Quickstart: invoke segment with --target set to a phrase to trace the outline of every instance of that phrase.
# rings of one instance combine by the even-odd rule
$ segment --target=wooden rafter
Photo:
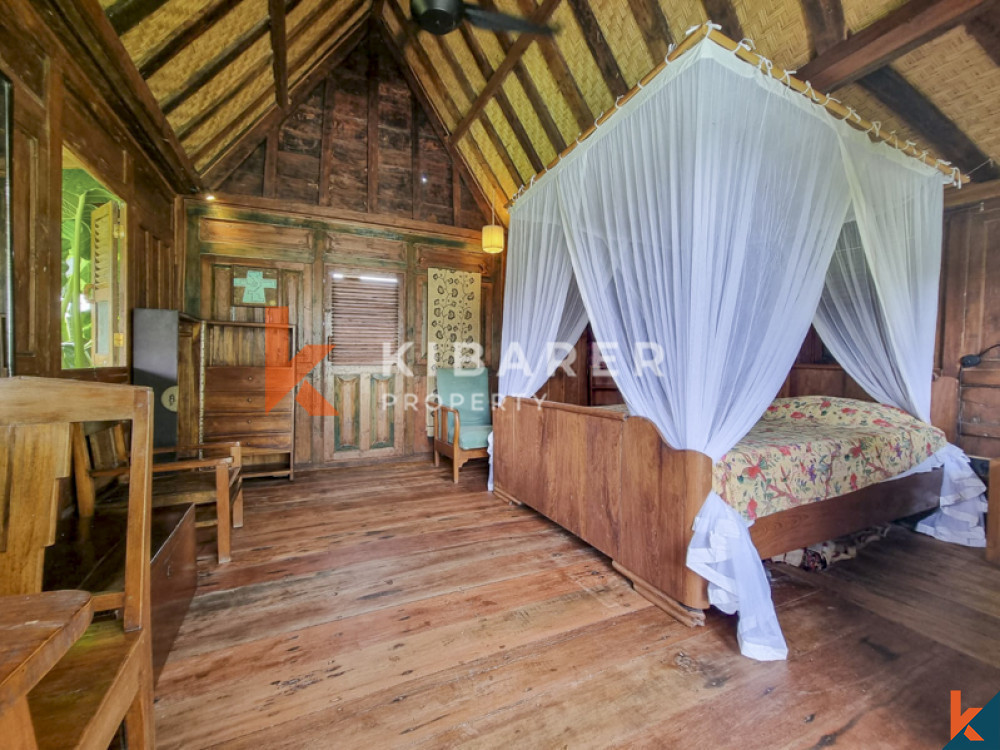
[[[719,24],[723,33],[733,39],[739,40],[744,38],[744,30],[731,0],[701,0],[708,18],[712,21]]]
[[[507,76],[513,69],[526,49],[538,36],[530,34],[521,34],[507,52],[505,59],[497,69],[468,111],[460,120],[451,135],[451,142],[457,143],[476,119],[481,111],[503,83]],[[544,0],[532,17],[532,21],[538,24],[543,25],[547,23],[561,0]]]
[[[980,168],[988,158],[961,129],[898,73],[886,66],[862,77],[857,82],[877,99],[887,106],[918,132],[928,144],[951,160],[967,174],[979,167],[976,177],[988,179],[998,176],[996,170],[987,165]],[[805,0],[803,6],[808,30],[818,59],[824,58],[830,51],[840,48],[846,36],[846,25],[840,0]],[[802,77],[808,69],[808,64],[798,75]]]
[[[582,130],[592,124],[594,116],[577,81],[570,70],[560,49],[554,38],[550,36],[538,39],[537,46],[556,83],[576,121],[578,127]],[[528,15],[534,10],[534,0],[518,0],[519,7],[524,15]]]
[[[514,74],[525,94],[541,125],[554,149],[558,151],[565,146],[565,141],[558,125],[555,121],[550,111],[525,65],[522,53],[513,69]],[[511,34],[504,32],[493,32],[505,56],[509,54],[515,42]],[[480,5],[489,10],[494,11],[498,10],[494,0],[480,0]],[[535,43],[539,45],[552,41],[551,37],[539,37]],[[537,7],[537,5],[523,13],[526,17],[530,17]],[[497,91],[503,91],[502,85]],[[528,2],[533,4],[533,0],[528,0]]]
[[[275,86],[276,103],[280,108],[287,109],[289,103],[288,80],[288,38],[286,30],[286,7],[285,0],[268,0],[270,24],[270,34],[272,50],[272,63]]]
[[[393,38],[384,18],[379,18],[385,44],[396,61],[404,77],[426,113],[433,129],[471,189],[474,197],[484,215],[489,212],[491,203],[482,186],[474,177],[471,169],[464,156],[448,138],[448,130],[433,104],[423,81],[415,75],[403,52],[404,45],[409,44],[415,31],[407,22],[395,0],[386,0],[385,6],[393,16],[396,23],[404,30],[402,44]],[[446,106],[450,105],[450,115],[457,120],[458,115],[439,78],[435,73],[429,59],[419,44],[412,44],[419,64],[424,67],[432,84],[437,87],[439,96]],[[498,195],[503,195],[503,191],[496,182],[487,162],[474,142],[470,142],[471,148],[480,161],[480,166],[491,181],[491,187]]]
[[[626,104],[667,67],[667,63],[675,60],[698,44],[708,39],[760,70],[766,75],[788,87],[789,90],[808,98],[818,107],[822,107],[831,115],[866,133],[871,133],[871,139],[885,143],[915,159],[933,167],[943,174],[957,182],[965,183],[969,179],[965,174],[956,174],[952,167],[937,160],[911,144],[900,141],[884,131],[878,132],[871,122],[850,111],[843,103],[833,97],[817,98],[814,90],[804,81],[779,66],[762,66],[763,58],[747,46],[737,42],[705,22],[675,47],[664,62],[659,63],[641,79],[622,99]],[[535,177],[540,177],[559,163],[596,132],[598,128],[614,116],[618,108],[611,108],[603,114],[572,144],[554,159],[548,167]],[[537,179],[524,188],[530,189]]]
[[[801,0],[801,4],[805,18],[807,30],[812,46],[814,57],[822,54],[846,38],[846,23],[841,0]]]
[[[890,67],[884,67],[861,78],[858,83],[896,113],[930,144],[965,173],[974,172],[977,180],[991,180],[1000,178],[1000,169],[990,163],[990,157],[979,148],[959,127],[900,74]]]
[[[668,24],[660,6],[658,0],[629,0],[632,13],[643,36],[647,49],[655,65],[666,57],[670,44],[675,41],[672,36]]]
[[[508,121],[521,147],[535,171],[539,171],[544,166],[527,133],[504,90],[500,88],[497,92],[496,100],[502,112]],[[467,24],[460,24],[460,32],[485,81],[490,79],[494,72],[479,43]]]
[[[991,58],[996,65],[1000,66],[1000,4],[994,3],[991,7],[976,17],[975,22],[966,24],[966,30],[980,45]]]
[[[218,112],[234,98],[265,75],[272,62],[266,59],[254,66],[209,107],[178,128],[178,135],[183,141],[205,123],[212,120]],[[324,44],[329,41],[321,35],[306,52],[299,57],[294,68],[295,71],[318,53]],[[249,108],[236,119],[238,120],[261,105],[262,101],[271,96],[275,89],[273,85],[263,95],[253,102]],[[339,16],[336,23],[349,20],[357,11],[364,0],[356,0],[346,13]],[[307,27],[305,23],[300,23],[289,37],[289,43],[293,44]],[[199,158],[208,149],[203,147],[195,157]],[[310,15],[310,23],[317,20]],[[214,138],[211,143],[218,142]]]
[[[257,147],[268,132],[276,127],[284,120],[286,113],[274,106],[270,111],[238,135],[206,168],[203,174],[206,184],[213,189],[217,188],[248,155]],[[293,111],[326,76],[352,52],[365,37],[368,20],[363,18],[330,46],[310,72],[301,78],[290,90],[289,111]],[[246,111],[251,112],[262,102],[258,99]],[[269,98],[274,95],[270,88],[264,95]],[[352,16],[345,14],[343,21]],[[219,135],[226,135],[225,130]]]
[[[164,99],[160,106],[165,115],[169,115],[200,90],[217,75],[231,64],[249,49],[268,32],[270,25],[270,20],[266,17],[255,24],[252,28],[236,39],[217,56],[204,67],[194,72],[182,85],[177,91]]]
[[[107,17],[98,4],[82,3],[72,0],[37,0],[47,15],[55,21],[54,29],[65,47],[101,92],[107,102],[119,112],[132,135],[175,190],[185,194],[200,189],[201,180],[173,130],[158,106],[152,92],[140,75]]]
[[[491,143],[503,162],[514,184],[518,186],[530,175],[522,176],[511,158],[507,146],[503,143],[489,119],[484,108],[480,114],[479,118]],[[447,42],[441,36],[434,36],[434,40],[439,52],[448,65],[464,94],[470,102],[475,100],[477,94]]]
[[[986,182],[973,183],[966,186],[961,190],[945,191],[944,204],[946,210],[974,205],[987,200],[995,200],[1000,199],[1000,179]]]
[[[229,13],[241,0],[220,0],[200,14],[194,15],[179,26],[170,37],[148,54],[138,65],[140,74],[147,79],[158,71],[183,49],[193,43]]]
[[[289,36],[289,47],[295,46],[301,36],[312,28],[326,16],[330,10],[337,8],[342,4],[343,0],[323,0],[307,14],[300,19]],[[290,81],[290,86],[301,68],[322,49],[330,49],[330,37],[323,35],[319,35],[306,52],[302,53],[289,69]],[[352,18],[367,4],[367,0],[354,0],[347,8],[338,10],[336,18],[328,27],[332,32],[340,29],[340,25]],[[286,17],[292,10],[299,0],[290,0],[286,9]],[[358,23],[363,23],[367,19],[359,19]]]
[[[238,81],[228,88],[223,95],[213,101],[211,106],[200,112],[190,120],[178,126],[177,131],[178,137],[183,141],[205,124],[210,121],[231,101],[266,74],[267,70],[271,65],[269,61],[265,60],[252,68]]]
[[[880,68],[947,30],[962,23],[982,10],[990,0],[911,0],[905,5],[852,36],[825,51],[799,70],[798,75],[804,80],[810,81],[816,90],[831,91],[853,82]]]
[[[119,0],[107,8],[106,13],[109,20],[116,33],[120,36],[125,34],[165,4],[168,0]]]
[[[612,96],[616,98],[625,94],[629,87],[625,81],[614,55],[604,36],[588,0],[567,0],[570,7],[582,31],[588,47]]]
[[[371,23],[369,23],[369,30],[366,47],[368,62],[366,74],[367,124],[366,144],[367,148],[367,193],[366,204],[368,213],[378,213],[379,173],[379,75],[380,52],[377,45],[378,37],[371,33]]]

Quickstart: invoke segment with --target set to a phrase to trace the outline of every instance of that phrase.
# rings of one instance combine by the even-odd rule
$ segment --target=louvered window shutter
[[[382,365],[384,357],[383,348],[387,344],[391,355],[399,347],[399,311],[400,281],[398,276],[383,274],[362,274],[346,271],[335,271],[331,274],[330,285],[331,295],[330,299],[331,333],[328,343],[335,345],[329,356],[329,361],[335,365]]]
[[[115,328],[116,302],[118,295],[117,265],[115,255],[115,205],[111,201],[93,209],[91,216],[91,250],[94,311],[93,309],[93,364],[98,367],[114,366],[115,362],[113,341]]]

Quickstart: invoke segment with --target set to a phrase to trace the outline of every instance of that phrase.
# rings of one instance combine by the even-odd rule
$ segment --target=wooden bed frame
[[[507,397],[501,409],[494,409],[494,492],[501,498],[536,510],[610,557],[615,568],[632,581],[636,591],[687,625],[703,624],[707,601],[707,582],[684,565],[694,520],[712,486],[712,461],[705,453],[671,449],[648,419],[596,408]],[[750,529],[752,539],[763,559],[878,524],[938,507],[943,473],[941,469],[879,484],[821,502],[808,504],[760,518]]]

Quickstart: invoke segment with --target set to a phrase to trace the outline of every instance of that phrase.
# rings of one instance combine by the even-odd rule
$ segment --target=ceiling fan
[[[554,27],[537,24],[526,18],[514,16],[499,12],[487,10],[480,6],[466,3],[461,0],[411,0],[411,11],[413,19],[422,30],[437,35],[443,35],[455,30],[464,19],[472,25],[487,30],[549,35],[555,32]]]

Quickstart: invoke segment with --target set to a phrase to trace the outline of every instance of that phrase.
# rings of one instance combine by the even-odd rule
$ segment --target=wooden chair
[[[437,374],[437,386],[439,402],[433,411],[433,440],[434,464],[438,467],[440,454],[450,457],[453,463],[453,481],[457,484],[460,467],[473,458],[488,457],[487,444],[491,429],[491,410],[488,372],[484,369],[473,371],[450,370],[438,369]]]
[[[41,591],[45,548],[54,542],[60,478],[70,476],[71,424],[102,419],[130,420],[132,424],[123,591],[97,592],[93,597],[94,612],[113,612],[115,616],[94,622],[27,694],[37,748],[107,748],[124,719],[127,746],[133,750],[154,746],[150,620],[149,544],[151,528],[151,390],[145,388],[40,378],[0,379],[0,596],[36,594]],[[10,645],[0,638],[0,654]]]
[[[221,442],[200,445],[169,447],[154,449],[152,504],[154,508],[193,504],[197,506],[213,505],[215,509],[215,517],[196,522],[198,528],[216,526],[218,559],[221,564],[231,561],[231,528],[243,527],[242,452],[239,442]],[[74,465],[78,495],[80,486],[84,485],[84,495],[94,496],[94,483],[104,477],[120,477],[128,474],[128,465],[92,469],[87,454],[88,445],[80,446],[83,430],[75,430],[74,435]],[[88,502],[93,509],[93,499]]]

